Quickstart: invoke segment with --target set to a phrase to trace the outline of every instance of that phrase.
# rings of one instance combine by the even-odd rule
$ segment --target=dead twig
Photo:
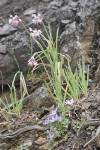
[[[11,139],[15,138],[24,133],[28,131],[34,130],[45,131],[48,129],[43,127],[42,127],[38,125],[35,125],[31,126],[27,126],[19,129],[11,133],[5,134],[0,134],[0,139],[3,140]]]
[[[82,125],[79,130],[77,134],[79,137],[79,135],[81,132],[83,130],[90,126],[100,126],[100,119],[93,119],[88,121],[87,121],[84,123]]]

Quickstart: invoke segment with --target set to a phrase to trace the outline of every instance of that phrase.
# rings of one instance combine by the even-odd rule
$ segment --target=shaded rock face
[[[71,56],[72,60],[72,66],[73,70],[75,68],[77,63],[78,63],[80,57],[83,56],[85,57],[86,61],[89,61],[87,62],[91,63],[91,58],[88,57],[88,54],[90,49],[92,45],[93,40],[95,33],[95,24],[97,17],[98,19],[97,14],[99,14],[99,10],[98,8],[100,7],[100,3],[99,1],[95,1],[91,0],[92,1],[86,0],[80,0],[75,2],[70,1],[66,1],[67,5],[68,8],[70,8],[69,13],[70,11],[71,16],[69,16],[68,10],[69,9],[65,9],[65,13],[64,15],[66,16],[66,20],[62,20],[62,23],[65,24],[65,28],[62,34],[61,35],[62,46],[61,47],[61,52],[64,54],[68,53]],[[67,26],[66,24],[67,22]]]
[[[95,24],[95,34],[93,42],[93,46],[94,50],[92,53],[93,57],[93,61],[91,65],[93,67],[92,72],[93,77],[94,75],[95,82],[99,83],[98,82],[100,83],[100,15]]]
[[[7,0],[1,0],[0,3],[0,7],[7,3],[9,1]]]
[[[0,7],[1,11],[0,15],[4,16],[4,17],[0,23],[0,71],[2,75],[0,78],[0,84],[2,84],[2,77],[3,76],[3,82],[4,84],[11,83],[14,75],[18,69],[18,63],[20,67],[21,72],[22,71],[27,69],[27,62],[30,56],[28,55],[30,54],[29,43],[30,43],[28,35],[25,33],[23,29],[18,30],[15,28],[11,27],[7,24],[8,20],[8,15],[17,13],[26,23],[28,29],[29,25],[28,21],[31,20],[31,14],[40,12],[43,15],[44,21],[46,20],[51,23],[52,28],[52,32],[53,32],[55,36],[56,29],[57,31],[57,26],[60,26],[60,32],[59,39],[60,37],[59,49],[61,53],[65,55],[66,54],[70,55],[72,62],[72,67],[74,70],[79,59],[83,54],[88,62],[88,63],[92,63],[95,58],[95,53],[93,59],[93,61],[91,57],[89,58],[88,54],[91,49],[94,51],[93,43],[94,37],[98,37],[96,43],[99,47],[100,45],[100,41],[99,36],[100,32],[99,27],[97,28],[99,24],[100,14],[100,4],[99,0],[54,0],[50,1],[50,0],[37,1],[27,0],[25,3],[24,0],[20,1],[14,1],[6,0],[4,1],[0,1]],[[98,68],[95,68],[95,72],[97,70],[98,73],[98,71],[99,63],[97,63]],[[33,46],[36,51],[38,50],[34,44],[33,42]],[[97,54],[96,58],[98,59],[100,58]],[[97,74],[96,72],[94,76],[98,76]],[[99,48],[96,49],[97,53]],[[17,61],[17,63],[16,64],[15,57]]]
[[[13,35],[10,35],[6,37],[1,39],[0,48],[0,69],[2,76],[0,76],[0,84],[3,78],[3,84],[11,83],[14,76],[16,72],[20,69],[21,71],[25,71],[26,70],[27,62],[28,58],[29,60],[29,52],[30,54],[29,45],[29,38],[26,37],[28,36],[24,36],[24,34],[20,32],[20,33],[15,32]]]
[[[54,102],[46,87],[45,86],[41,86],[43,87],[40,87],[35,91],[27,97],[25,98],[24,105],[24,106],[28,105],[26,106],[33,110],[39,110],[43,107],[49,108],[50,107],[55,104],[54,103]]]

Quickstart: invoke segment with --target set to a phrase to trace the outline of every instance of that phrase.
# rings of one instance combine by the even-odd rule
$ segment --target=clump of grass
[[[12,111],[10,107],[9,108],[9,104],[7,98],[5,96],[5,102],[3,102],[3,101],[0,97],[0,102],[2,106],[1,108],[0,106],[0,111],[1,117],[2,115],[4,119],[8,122],[9,122],[9,115],[13,114],[12,113]]]
[[[79,81],[78,79],[81,90],[85,96],[88,96],[88,90],[89,76],[89,67],[88,65],[87,71],[86,73],[85,68],[86,70],[85,61],[83,57],[82,64],[81,62],[78,66],[79,72]]]
[[[64,73],[63,74],[65,80],[68,85],[68,89],[67,94],[71,99],[78,100],[80,95],[80,91],[78,79],[78,73],[77,72],[73,73],[69,62],[68,61],[68,65]]]
[[[0,101],[3,106],[4,107],[0,107],[0,111],[1,115],[5,118],[5,120],[9,121],[8,116],[14,114],[18,116],[19,115],[20,115],[22,109],[23,103],[24,98],[26,94],[28,94],[26,85],[24,77],[22,73],[23,72],[18,72],[15,74],[11,87],[9,84],[10,92],[10,101],[9,99],[8,101],[6,97],[5,99],[6,101],[4,103],[2,99],[0,99]],[[17,90],[15,86],[15,81],[18,74],[20,75],[20,96],[21,94],[20,99],[18,98],[17,94]],[[9,101],[9,103],[7,102]]]
[[[48,64],[45,64],[40,56],[40,59],[50,80],[50,83],[53,89],[53,93],[51,89],[51,88],[48,83],[45,83],[48,89],[48,90],[54,99],[54,100],[62,112],[66,111],[64,109],[64,105],[66,104],[64,104],[66,97],[66,93],[67,95],[66,91],[65,94],[62,89],[62,83],[63,85],[62,78],[62,74],[64,71],[63,65],[63,61],[59,59],[59,55],[60,55],[58,52],[58,37],[59,29],[57,29],[56,35],[56,39],[54,42],[53,36],[51,32],[51,29],[49,24],[48,27],[48,32],[46,29],[47,37],[47,38],[42,35],[42,40],[44,40],[48,46],[48,48],[46,49],[44,49],[44,46],[35,39],[35,41],[39,47],[41,51],[41,52],[44,56],[47,60]]]
[[[10,98],[13,110],[13,111],[16,115],[20,115],[21,109],[22,109],[23,101],[25,96],[28,92],[27,91],[26,83],[23,75],[22,72],[17,72],[15,75],[11,86],[9,86],[10,90]],[[20,95],[21,93],[20,99],[18,99],[17,92],[15,85],[15,81],[18,74],[20,74]]]
[[[54,40],[51,31],[50,24],[48,27],[48,32],[46,29],[47,37],[47,38],[42,35],[42,37],[41,35],[42,40],[46,41],[46,45],[48,45],[48,49],[45,50],[41,43],[36,40],[35,38],[35,41],[39,47],[41,51],[40,55],[42,53],[48,61],[48,65],[44,63],[41,57],[40,58],[47,74],[48,74],[50,80],[50,84],[51,84],[53,90],[51,90],[51,87],[46,82],[46,85],[48,89],[55,101],[57,105],[62,112],[65,112],[65,100],[68,98],[73,99],[77,101],[80,99],[80,95],[83,93],[86,97],[88,94],[88,84],[89,72],[89,68],[86,77],[85,70],[85,63],[82,58],[82,65],[80,62],[75,72],[72,71],[70,63],[70,57],[64,58],[65,59],[67,59],[67,64],[64,68],[63,65],[63,59],[61,59],[59,58],[63,58],[62,54],[58,52],[58,37],[59,29],[57,29],[56,38],[55,42]],[[63,84],[65,84],[67,88],[63,89]],[[49,67],[49,71],[48,72],[47,66]],[[63,81],[62,79],[63,77]]]

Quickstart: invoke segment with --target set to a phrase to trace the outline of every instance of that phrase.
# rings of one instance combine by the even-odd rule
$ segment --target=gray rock
[[[54,6],[57,7],[61,7],[61,6],[63,2],[62,0],[56,0],[52,1],[49,5],[48,8],[53,8]]]
[[[36,14],[36,10],[32,7],[24,11],[24,13],[23,13],[25,16],[34,14],[35,12]]]
[[[7,3],[9,0],[0,0],[0,7]]]
[[[52,12],[49,8],[47,12],[46,10],[45,16],[44,16],[47,21],[51,23],[53,22],[53,23],[57,21],[58,17],[59,14],[58,14],[57,10],[54,10],[53,8]]]
[[[75,14],[74,11],[72,11],[71,7],[67,6],[62,6],[64,7],[61,7],[60,11],[59,9],[60,13],[59,14],[61,19],[67,18],[65,19],[71,19],[72,20],[74,16],[75,18]]]
[[[6,36],[16,31],[17,29],[13,27],[8,24],[3,25],[5,26],[0,27],[0,36],[2,36],[6,35]]]
[[[74,68],[76,63],[81,56],[81,55],[85,55],[83,56],[86,57],[87,62],[89,60],[88,56],[89,48],[91,47],[94,35],[95,35],[95,23],[97,19],[98,21],[98,14],[100,14],[99,11],[98,7],[100,7],[100,2],[97,0],[98,1],[88,0],[80,0],[76,2],[74,2],[71,0],[69,1],[68,1],[65,3],[67,4],[62,7],[61,8],[61,12],[60,16],[61,20],[64,20],[65,18],[71,22],[66,25],[66,23],[67,22],[62,22],[64,26],[64,23],[65,23],[65,27],[64,30],[61,34],[60,38],[61,42],[61,51],[63,54],[67,54],[66,53],[70,55],[72,59],[72,67]],[[94,13],[95,22],[92,18],[91,18]]]
[[[30,58],[29,53],[30,55],[29,42],[29,37],[28,37],[21,33],[17,33],[17,32],[12,35],[7,36],[9,37],[4,38],[3,43],[6,43],[6,47],[5,52],[7,52],[7,54],[0,54],[0,72],[2,73],[3,79],[3,84],[11,83],[15,74],[18,70],[18,64],[19,66],[21,71],[25,71],[26,70],[28,66],[27,65],[28,59]],[[2,78],[0,75],[0,84],[2,84]]]
[[[75,21],[73,22],[72,23],[65,26],[66,32],[66,34],[71,34],[75,32],[76,30],[76,22]]]
[[[52,0],[42,0],[45,2],[50,2]]]
[[[95,73],[95,82],[100,82],[100,63]]]
[[[80,44],[78,33],[77,34],[76,22],[74,22],[65,26],[66,30],[61,34],[60,39],[62,42],[61,49],[61,53],[65,55],[68,54],[72,59],[71,58],[72,62],[72,69],[74,70],[81,55]]]
[[[83,21],[86,17],[87,17],[91,16],[93,11],[96,10],[97,7],[100,7],[100,1],[98,0],[93,1],[95,0],[79,0],[80,9],[79,10],[77,13],[77,16],[78,14]]]
[[[32,139],[27,139],[25,142],[24,140],[23,147],[25,150],[30,150],[28,148],[32,146]]]
[[[69,1],[69,5],[72,9],[77,7],[78,3],[78,0],[77,2]]]
[[[1,77],[0,75],[0,84],[2,84],[2,77],[3,79],[3,83],[5,84],[9,83],[8,81],[10,80],[10,82],[10,84],[12,80],[14,75],[13,72],[14,68],[15,70],[15,65],[13,61],[12,57],[7,54],[8,55],[2,55],[1,53],[0,58],[0,71],[2,75]]]
[[[71,22],[69,21],[71,20],[61,20],[61,23],[65,24],[65,25]]]
[[[7,52],[6,47],[7,46],[0,43],[0,53],[5,54]]]
[[[47,89],[45,86],[41,86],[43,87],[40,87],[34,92],[32,94],[25,98],[24,105],[24,106],[28,105],[26,106],[33,110],[35,110],[39,109],[43,107],[47,107],[47,108],[51,107],[54,103],[54,100],[53,102],[52,98]]]

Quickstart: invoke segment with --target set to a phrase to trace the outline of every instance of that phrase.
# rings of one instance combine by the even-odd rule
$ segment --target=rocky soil
[[[18,69],[18,65],[19,63],[20,70],[26,73],[28,68],[27,63],[30,57],[30,41],[29,36],[25,30],[21,27],[17,28],[11,27],[8,23],[9,18],[10,14],[14,15],[17,14],[20,18],[24,20],[27,30],[32,24],[31,19],[31,15],[38,12],[42,14],[44,22],[50,22],[52,29],[53,34],[55,35],[57,27],[60,26],[59,45],[59,51],[64,55],[69,54],[72,60],[71,63],[73,70],[74,70],[76,66],[79,59],[83,56],[85,57],[87,63],[90,67],[90,73],[89,86],[90,92],[88,98],[81,99],[78,105],[75,109],[75,113],[72,117],[71,123],[73,124],[77,121],[79,121],[83,111],[85,115],[86,124],[89,119],[92,123],[87,126],[82,128],[79,134],[77,134],[78,130],[71,127],[64,134],[65,139],[61,137],[57,139],[52,149],[59,150],[100,150],[100,138],[94,139],[91,143],[84,147],[85,143],[95,136],[97,128],[100,124],[100,1],[98,0],[33,0],[20,0],[0,0],[0,75],[0,82],[1,90],[0,96],[2,100],[6,96],[9,100],[9,91],[6,86],[8,83],[11,84],[14,76]],[[19,117],[15,117],[9,118],[10,125],[3,120],[1,115],[0,122],[0,150],[16,150],[23,145],[25,150],[48,150],[48,142],[46,138],[46,131],[45,127],[41,128],[42,124],[42,119],[45,114],[49,112],[55,106],[50,95],[44,85],[43,80],[47,78],[45,76],[41,76],[40,79],[31,81],[26,81],[28,89],[30,96],[25,98],[22,113]],[[14,132],[21,128],[21,134],[17,136],[6,137],[2,138],[5,133],[16,133]],[[26,131],[24,127],[30,125],[32,126],[32,129]],[[38,51],[37,46],[33,42],[34,52]],[[2,84],[5,87],[2,94]],[[89,128],[92,124],[96,128]],[[97,124],[93,124],[94,121]]]

